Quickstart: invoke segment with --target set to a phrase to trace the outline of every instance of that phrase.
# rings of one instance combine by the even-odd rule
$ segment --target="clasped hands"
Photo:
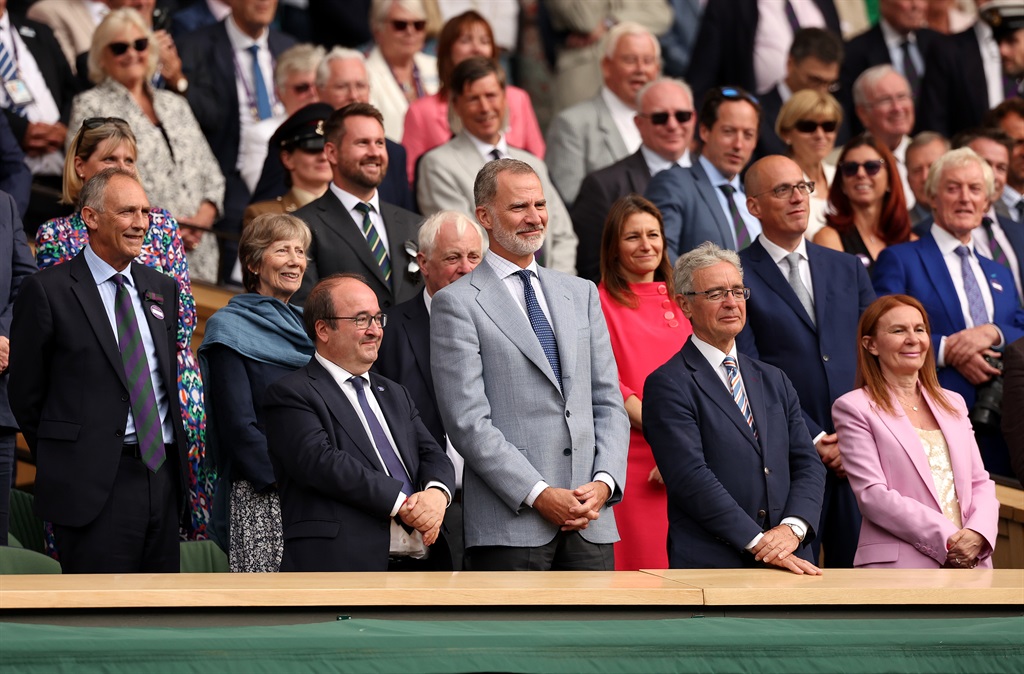
[[[989,381],[992,377],[1001,374],[999,370],[985,361],[984,356],[1000,358],[1000,354],[990,348],[1002,340],[997,329],[990,324],[965,329],[945,338],[944,359],[946,365],[956,368],[971,384],[976,385]]]
[[[419,531],[422,535],[424,544],[431,545],[437,541],[447,504],[447,497],[441,489],[429,488],[409,496],[404,503],[400,506],[397,514],[405,524]]]
[[[797,556],[791,554],[800,546],[800,540],[789,526],[780,524],[765,532],[759,541],[749,550],[755,555],[755,559],[768,565],[787,570],[799,575],[822,575],[822,571],[813,564]]]
[[[951,535],[947,541],[947,556],[943,568],[973,568],[977,565],[979,556],[984,546],[985,540],[980,534],[970,529],[964,528]]]
[[[577,531],[586,529],[590,522],[599,518],[601,509],[611,495],[611,491],[607,484],[601,481],[592,481],[572,490],[547,486],[534,501],[533,507],[548,521],[560,527],[562,531]]]

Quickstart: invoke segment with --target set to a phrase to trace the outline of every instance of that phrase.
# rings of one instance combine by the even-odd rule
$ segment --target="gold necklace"
[[[897,394],[897,397],[901,404],[912,409],[915,412],[919,411],[919,406],[909,403]],[[918,399],[920,396],[918,393]]]

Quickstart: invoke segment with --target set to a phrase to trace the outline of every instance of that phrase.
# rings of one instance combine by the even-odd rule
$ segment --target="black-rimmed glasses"
[[[751,292],[750,288],[745,287],[741,288],[715,289],[697,292],[682,293],[687,296],[694,296],[698,295],[703,296],[708,302],[722,302],[729,294],[738,301],[743,300],[748,300]]]
[[[812,181],[803,181],[793,184],[780,184],[770,189],[751,196],[755,198],[771,192],[776,198],[789,200],[792,196],[795,189],[804,195],[809,196],[814,190],[816,184]]]
[[[885,165],[885,161],[881,159],[876,160],[871,160],[861,163],[850,161],[846,161],[840,164],[839,168],[843,176],[847,178],[851,178],[856,176],[860,168],[863,167],[865,172],[869,177],[877,175]]]
[[[382,329],[387,325],[387,314],[381,313],[372,316],[364,313],[357,316],[340,316],[324,317],[324,320],[350,320],[356,328],[360,330],[364,330],[368,328],[372,322]]]
[[[648,119],[652,124],[657,126],[666,125],[670,118],[670,114],[680,124],[688,123],[693,118],[694,112],[692,111],[677,110],[672,113],[665,111],[647,114],[639,113],[640,117]]]
[[[114,56],[122,56],[131,48],[140,53],[148,49],[149,42],[148,38],[144,37],[130,42],[112,42],[107,45],[109,49]]]

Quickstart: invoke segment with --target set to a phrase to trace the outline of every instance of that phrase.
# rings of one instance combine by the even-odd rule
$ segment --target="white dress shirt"
[[[904,36],[897,31],[883,18],[878,22],[890,57],[890,61],[898,72],[906,77],[906,65],[904,61],[904,53],[902,47],[904,41],[909,41],[910,45],[909,50],[912,62],[919,77],[923,77],[925,64],[916,39],[916,33],[912,31]]]
[[[600,94],[611,114],[613,120],[623,142],[629,154],[635,153],[641,145],[642,139],[634,121],[637,111],[618,98],[607,86],[602,86]]]
[[[330,190],[340,201],[355,223],[360,236],[365,237],[362,230],[363,214],[354,208],[360,203],[367,203],[371,206],[370,219],[385,249],[390,256],[390,247],[387,232],[380,211],[379,191],[375,191],[372,197],[368,201],[363,202],[355,196],[343,190],[333,182],[329,186]]]
[[[477,150],[486,163],[495,159],[491,153],[493,150],[497,149],[503,159],[509,157],[508,145],[506,140],[504,134],[500,134],[498,142],[495,144],[488,143],[478,138],[466,130],[466,135]]]
[[[257,53],[261,72],[274,115],[283,114],[283,108],[276,98],[273,79],[274,60],[269,47],[269,30],[265,29],[259,38],[254,40],[239,29],[232,18],[224,22],[226,31],[232,47],[236,69],[235,76],[237,99],[239,103],[240,137],[240,147],[247,145],[247,137],[260,120],[254,113],[256,102],[256,91],[253,76],[253,59],[248,50],[254,43],[260,47]],[[244,157],[240,152],[235,167],[241,170]]]
[[[908,172],[906,164],[906,152],[911,142],[910,136],[904,135],[899,144],[892,152],[897,162],[897,168],[899,173],[908,211],[914,208],[916,204],[916,198],[909,184],[908,177]]]
[[[1006,206],[1008,210],[1010,218],[1016,222],[1024,222],[1024,216],[1021,215],[1024,208],[1018,209],[1018,204],[1024,203],[1024,195],[1012,187],[1008,183],[1004,187],[1001,197],[1002,201]]]
[[[683,155],[674,163],[664,158],[644,145],[640,145],[640,151],[652,177],[658,173],[668,169],[675,165],[685,168],[689,168],[692,164],[689,150],[684,151]]]
[[[979,20],[975,22],[974,28],[980,51],[988,93],[988,109],[994,108],[1004,100],[1005,96],[1003,81],[1002,61],[999,50],[999,46],[994,37],[992,29],[985,21]]]
[[[1022,290],[1020,276],[1020,263],[1015,252],[1000,223],[993,207],[985,215],[992,220],[992,233],[1006,257],[1013,276],[1019,298],[1024,297]],[[989,239],[984,227],[980,226],[972,230],[972,240],[978,253],[992,260],[996,259],[992,253]]]
[[[695,334],[691,336],[694,345],[711,366],[731,397],[732,391],[724,363],[725,358],[731,356],[735,361],[741,389],[746,397],[746,392],[735,343],[733,342],[728,353],[723,352],[716,347],[700,339]],[[782,525],[795,524],[802,528],[804,536],[798,536],[802,542],[804,537],[809,530],[809,525],[803,518],[793,516],[783,518],[779,524]],[[764,534],[758,533],[744,548],[749,551],[758,544]]]
[[[784,4],[781,0],[757,0],[758,21],[752,46],[756,93],[762,94],[770,90],[785,77],[787,60],[794,33],[785,13]],[[826,29],[824,16],[813,0],[790,0],[793,9],[801,28],[816,27]],[[751,45],[733,45],[734,49],[741,51],[751,48]]]
[[[700,156],[698,160],[705,171],[714,189],[715,194],[726,220],[732,229],[734,250],[738,250],[738,243],[736,239],[736,234],[725,193],[721,190],[720,185],[729,184],[734,188],[732,198],[738,209],[739,214],[744,221],[752,242],[761,233],[762,229],[760,221],[749,213],[746,204],[746,198],[740,178],[738,174],[730,180],[726,179],[706,157]]]

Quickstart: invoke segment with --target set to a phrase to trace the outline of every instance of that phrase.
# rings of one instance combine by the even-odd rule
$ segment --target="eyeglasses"
[[[405,21],[407,20],[392,20],[391,23],[392,28],[397,32],[404,32],[411,26],[415,32],[421,32],[425,30],[426,24],[426,20]]]
[[[810,88],[817,89],[824,89],[831,93],[837,93],[841,87],[841,82],[834,80],[827,80],[810,74],[807,78]]]
[[[671,115],[680,125],[688,122],[693,118],[694,112],[690,111],[677,110],[671,113],[666,111],[647,114],[640,113],[639,116],[643,118],[649,119],[652,124],[659,126],[668,124]]]
[[[834,133],[839,125],[835,120],[820,122],[810,120],[798,120],[794,125],[794,129],[799,132],[808,134],[816,132],[819,127],[826,133]]]
[[[719,92],[725,99],[732,100],[744,100],[749,102],[758,107],[759,103],[757,98],[747,92],[740,89],[729,87],[719,88]]]
[[[140,53],[147,50],[149,42],[148,38],[138,38],[132,42],[112,42],[108,44],[108,48],[114,56],[122,56],[131,48]]]
[[[360,330],[364,330],[368,328],[372,322],[382,329],[387,325],[387,315],[383,313],[379,313],[375,315],[370,315],[365,313],[352,317],[338,316],[328,317],[324,317],[324,320],[350,320],[356,328]]]
[[[115,125],[125,127],[130,127],[124,119],[115,117],[94,117],[85,119],[82,124],[82,127],[88,130],[94,130],[106,125]]]
[[[861,163],[850,161],[846,161],[839,165],[839,169],[844,177],[849,178],[855,177],[858,173],[859,169],[863,166],[865,173],[869,176],[874,176],[878,174],[885,164],[885,160],[879,159],[877,160],[871,160]]]
[[[906,104],[912,101],[912,95],[908,92],[904,92],[894,95],[896,96],[889,96],[878,99],[869,103],[868,107],[876,107],[891,108],[899,105]]]
[[[296,84],[291,87],[292,91],[296,94],[303,94],[308,92],[312,89],[314,85],[309,82],[301,82],[303,83]]]
[[[694,296],[698,295],[703,296],[708,302],[723,302],[729,294],[738,301],[749,299],[751,291],[750,288],[742,287],[744,288],[715,289],[704,291],[683,293],[687,296]]]
[[[813,181],[804,181],[794,184],[781,184],[763,192],[752,196],[755,198],[771,192],[776,198],[789,200],[792,196],[795,189],[804,195],[809,195],[814,192],[815,184]]]

